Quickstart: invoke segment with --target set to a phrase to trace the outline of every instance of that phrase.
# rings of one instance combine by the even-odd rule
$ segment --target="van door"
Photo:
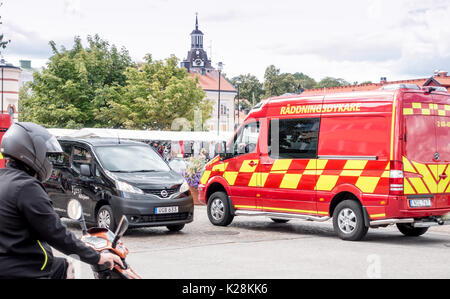
[[[436,208],[443,207],[448,205],[447,201],[433,195],[445,192],[450,179],[446,176],[449,162],[449,137],[447,123],[448,122],[447,111],[448,96],[430,95],[425,95],[412,93],[410,94],[405,94],[403,104],[403,124],[404,128],[403,161],[405,177],[404,182],[404,193],[407,195],[427,195],[432,198],[431,205],[424,204],[423,208]],[[410,202],[408,208],[419,208]]]
[[[447,95],[433,94],[433,108],[436,108],[435,112],[437,155],[437,165],[435,170],[436,174],[436,178],[438,182],[437,187],[437,193],[439,194],[436,199],[438,208],[442,208],[450,206],[450,196],[448,195],[443,196],[444,193],[450,193],[450,126],[450,96]]]
[[[258,173],[259,159],[258,140],[260,132],[260,120],[252,120],[241,127],[235,136],[232,144],[229,144],[229,151],[232,152],[232,157],[223,161],[213,166],[211,176],[213,176],[215,172],[222,173],[222,176],[228,183],[230,191],[229,195],[236,209],[258,209],[256,198],[256,191],[258,188]]]
[[[317,152],[320,118],[317,117],[313,118],[299,118],[281,119],[275,118],[269,119],[268,130],[268,137],[267,142],[268,146],[267,153],[263,153],[261,157],[261,165],[265,168],[264,171],[268,175],[264,178],[264,187],[261,191],[262,203],[265,211],[270,212],[312,214],[317,214],[317,206],[315,198],[315,192],[317,161]]]

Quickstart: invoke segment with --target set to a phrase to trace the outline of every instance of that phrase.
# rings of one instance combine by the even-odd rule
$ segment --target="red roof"
[[[424,86],[425,83],[428,86],[433,86],[438,85],[433,81],[436,81],[442,86],[446,88],[450,93],[450,76],[434,76],[430,78],[426,78],[406,80],[392,81],[381,83],[372,83],[368,84],[352,85],[326,88],[326,93],[336,93],[358,91],[367,91],[374,90],[378,89],[384,85],[391,84],[398,84],[402,83],[411,84],[416,84],[419,86]],[[302,95],[320,95],[324,93],[324,88],[316,88],[314,89],[308,89],[303,92]]]
[[[199,73],[194,72],[190,72],[190,76],[193,77],[197,76],[198,78],[199,84],[202,88],[203,90],[208,91],[218,91],[219,89],[219,78],[218,71],[208,71],[207,73],[203,75]],[[221,91],[230,92],[236,92],[236,90],[221,74],[220,85],[220,89]]]

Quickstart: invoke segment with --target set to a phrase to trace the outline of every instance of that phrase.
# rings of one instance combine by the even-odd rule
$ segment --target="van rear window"
[[[277,159],[308,158],[317,158],[318,137],[320,121],[320,118],[299,118],[297,119],[272,119],[270,122],[268,143],[269,155],[273,158]]]

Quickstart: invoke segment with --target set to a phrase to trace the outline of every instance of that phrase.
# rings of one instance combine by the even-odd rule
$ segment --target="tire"
[[[410,237],[416,237],[420,236],[424,234],[428,231],[429,228],[427,227],[420,227],[416,228],[411,225],[412,224],[398,223],[397,226],[398,230],[404,235]]]
[[[177,232],[181,230],[185,227],[185,224],[177,224],[175,225],[170,225],[166,226],[169,231],[173,232]]]
[[[367,234],[368,228],[364,222],[364,217],[362,207],[359,202],[352,200],[345,200],[338,204],[334,211],[333,216],[333,226],[335,231],[340,238],[344,240],[354,241],[358,241],[362,239]]]
[[[223,192],[219,191],[214,193],[209,197],[207,207],[207,214],[210,221],[213,225],[220,226],[228,226],[232,222],[234,217],[231,213],[227,194]]]
[[[276,223],[286,223],[290,220],[286,219],[272,218],[271,218],[272,221]]]
[[[98,211],[96,217],[97,226],[99,227],[106,228],[114,232],[116,228],[116,224],[114,219],[114,215],[111,206],[107,205],[103,205]]]

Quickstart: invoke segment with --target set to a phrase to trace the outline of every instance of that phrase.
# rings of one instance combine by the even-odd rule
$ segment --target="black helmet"
[[[60,145],[54,136],[49,133],[46,129],[39,125],[32,123],[20,122],[18,123],[14,123],[7,131],[3,137],[1,144],[1,152],[4,156],[13,158],[24,163],[32,169],[38,174],[38,179],[43,182],[49,179],[53,168],[51,163],[47,158],[48,154],[63,152]]]

